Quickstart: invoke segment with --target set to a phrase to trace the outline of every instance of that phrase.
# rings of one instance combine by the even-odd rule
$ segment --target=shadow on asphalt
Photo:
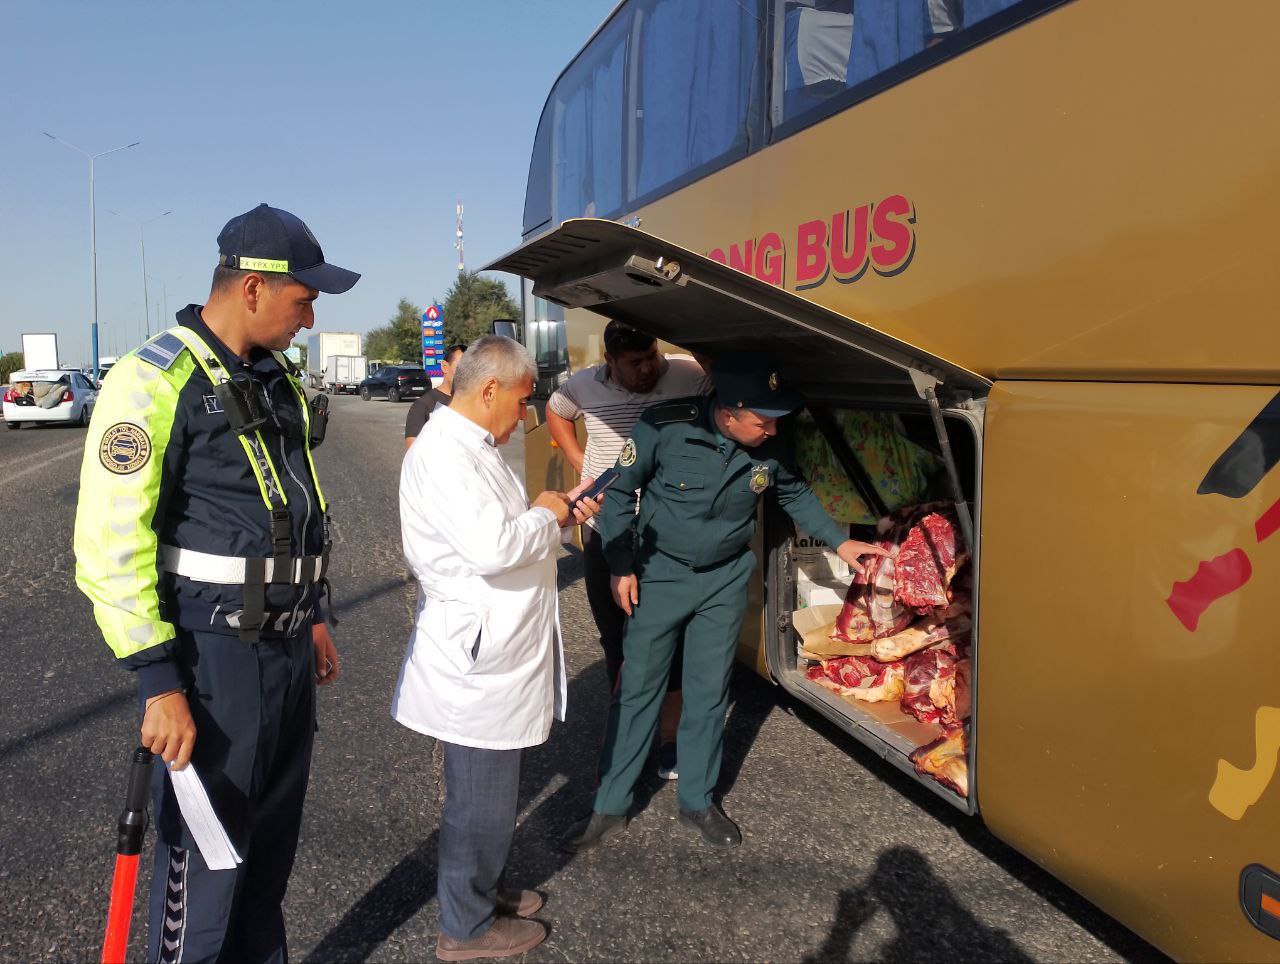
[[[886,784],[942,824],[953,830],[969,845],[1102,942],[1124,960],[1146,964],[1168,964],[1170,959],[1029,859],[994,836],[979,818],[967,816],[890,764],[810,708],[740,667],[733,686],[739,695],[751,689],[764,692],[757,697],[784,706]],[[861,916],[863,907],[874,898],[893,915],[895,906],[893,897],[884,901],[884,894],[896,895],[903,889],[892,881],[892,874],[900,872],[930,886],[930,893],[955,906],[955,902],[945,884],[936,878],[923,857],[908,848],[895,848],[884,855],[867,887],[840,892],[837,902],[837,922],[822,949],[811,960],[841,960],[867,917]],[[935,944],[929,951],[910,940],[909,929],[899,928],[903,936],[892,948],[906,948],[901,956],[888,956],[885,960],[973,960],[973,952],[982,949],[984,960],[1027,960],[1011,943],[1017,958],[1002,953],[1000,947],[1008,938],[969,919],[976,930],[958,930],[955,942],[978,940],[976,944],[957,943],[954,957],[939,957],[943,944]],[[901,869],[884,865],[893,853]],[[994,944],[981,943],[982,932],[990,936]],[[916,908],[933,903],[916,901]],[[956,905],[959,914],[968,913]]]
[[[836,922],[829,936],[817,953],[804,958],[805,963],[848,959],[856,935],[878,910],[884,909],[895,921],[897,938],[881,950],[879,960],[893,962],[986,960],[1030,964],[1030,960],[1005,933],[982,925],[958,903],[949,887],[935,875],[928,861],[914,849],[898,845],[880,856],[865,886],[840,891],[837,899]],[[929,908],[928,927],[921,927],[920,908]]]

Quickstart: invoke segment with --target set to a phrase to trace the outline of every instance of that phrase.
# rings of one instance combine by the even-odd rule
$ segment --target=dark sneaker
[[[674,780],[678,779],[677,756],[677,747],[675,742],[667,742],[660,746],[658,757],[658,776],[665,780]]]
[[[559,845],[562,851],[570,853],[578,853],[589,849],[601,843],[609,837],[625,829],[628,818],[624,815],[605,814],[594,811],[573,824],[562,838]]]
[[[537,912],[544,905],[544,898],[538,892],[530,890],[508,890],[500,888],[496,896],[495,909],[499,915],[511,917],[528,918]]]
[[[498,916],[488,931],[478,937],[465,941],[458,941],[442,933],[438,937],[436,953],[438,960],[450,962],[509,957],[525,953],[544,941],[547,935],[547,928],[539,922],[510,917]]]
[[[721,850],[732,849],[740,845],[742,837],[738,827],[714,804],[705,809],[696,811],[680,808],[678,818],[681,823],[700,832],[703,840],[713,848]]]

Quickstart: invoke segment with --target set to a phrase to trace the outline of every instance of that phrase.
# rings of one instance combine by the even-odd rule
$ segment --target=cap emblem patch
[[[624,444],[619,457],[619,464],[624,467],[629,467],[635,464],[637,456],[636,446],[633,439],[628,438]]]
[[[773,391],[777,391],[779,388],[779,381],[777,373],[775,372],[769,375],[767,382],[768,388]]]
[[[149,436],[139,427],[125,421],[109,427],[104,434],[99,449],[100,460],[103,466],[111,472],[118,475],[130,474],[142,468],[150,458],[152,448]]]

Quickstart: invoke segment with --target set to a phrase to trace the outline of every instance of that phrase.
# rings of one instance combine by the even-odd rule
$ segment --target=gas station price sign
[[[442,307],[434,303],[424,311],[422,318],[422,361],[423,367],[429,377],[443,377],[441,365],[444,355],[444,316]]]

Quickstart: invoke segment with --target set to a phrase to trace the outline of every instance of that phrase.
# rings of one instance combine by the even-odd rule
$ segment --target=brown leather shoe
[[[450,962],[509,957],[526,952],[544,941],[548,933],[544,924],[534,921],[498,916],[486,933],[467,941],[458,941],[442,933],[438,937],[436,955],[439,960]]]
[[[528,890],[509,890],[500,888],[496,894],[495,909],[497,914],[510,917],[528,918],[533,916],[544,904],[544,897],[536,891]]]

